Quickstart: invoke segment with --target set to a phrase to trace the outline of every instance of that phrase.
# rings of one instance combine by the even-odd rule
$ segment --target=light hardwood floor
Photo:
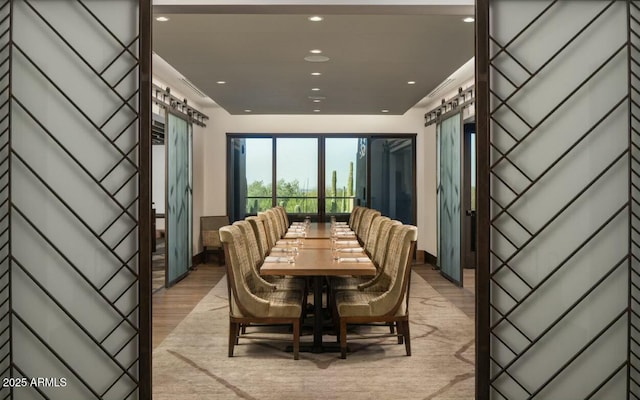
[[[185,278],[169,289],[162,289],[152,295],[152,340],[154,350],[171,332],[193,309],[212,288],[218,283],[225,273],[225,267],[218,264],[201,264]],[[464,270],[463,278],[465,287],[461,288],[456,286],[445,278],[432,266],[428,264],[415,264],[412,268],[442,295],[471,318],[475,318],[475,270]]]
[[[154,350],[168,335],[193,309],[202,299],[220,280],[225,275],[226,267],[215,264],[201,264],[193,271],[182,280],[169,289],[163,288],[152,295],[152,339]]]

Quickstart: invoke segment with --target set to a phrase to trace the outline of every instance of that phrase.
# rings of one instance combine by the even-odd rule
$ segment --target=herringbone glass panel
[[[490,172],[491,176],[490,297],[491,337],[490,386],[492,399],[618,399],[627,397],[627,364],[631,199],[629,186],[631,157],[629,139],[627,1],[525,1],[497,0],[490,3]]]
[[[41,385],[13,390],[13,398],[88,399],[132,399],[138,397],[139,282],[138,277],[138,139],[139,55],[138,6],[136,1],[64,0],[13,0],[11,126],[10,148],[2,153],[4,161],[10,151],[11,285],[12,297],[10,314],[13,349],[11,356],[14,377],[66,379],[64,388]]]

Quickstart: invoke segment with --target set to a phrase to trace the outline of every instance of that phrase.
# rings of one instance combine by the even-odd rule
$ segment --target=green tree
[[[251,214],[255,214],[260,211],[263,211],[271,207],[271,199],[272,193],[271,184],[266,185],[261,181],[253,181],[247,188],[247,195],[249,198],[247,204],[247,212]]]

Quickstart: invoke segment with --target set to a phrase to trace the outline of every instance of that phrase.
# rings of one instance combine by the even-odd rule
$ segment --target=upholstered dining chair
[[[375,249],[379,236],[379,232],[383,221],[388,221],[391,219],[385,216],[377,216],[372,220],[371,225],[367,239],[363,246],[366,253],[371,257]]]
[[[356,233],[361,243],[364,245],[367,241],[372,222],[374,218],[381,216],[381,212],[376,210],[370,209],[366,209],[363,214],[360,221],[358,229]]]
[[[294,359],[299,359],[300,320],[303,306],[303,293],[291,290],[279,290],[273,285],[267,286],[256,280],[244,239],[244,235],[239,226],[225,226],[220,229],[220,237],[224,247],[227,270],[227,277],[230,317],[228,348],[228,356],[233,357],[234,347],[241,337],[240,328],[250,324],[290,324],[293,328],[293,347]]]
[[[350,214],[350,216],[348,222],[349,227],[353,230],[354,228],[355,220],[360,211],[361,206],[354,206]]]
[[[277,206],[273,208],[279,213],[279,214],[282,220],[284,227],[284,232],[286,233],[290,225],[290,224],[286,210],[283,206]]]
[[[275,244],[279,238],[277,235],[277,229],[273,225],[272,219],[268,215],[266,212],[259,212],[258,217],[262,220],[267,236],[267,243],[269,250],[275,246]]]
[[[417,238],[417,227],[408,225],[402,225],[393,227],[389,240],[388,254],[386,258],[382,274],[376,285],[365,290],[346,290],[335,293],[335,310],[339,325],[339,336],[342,358],[346,358],[347,348],[347,329],[349,324],[363,324],[381,322],[386,324],[395,323],[397,330],[398,343],[404,342],[407,356],[411,355],[409,320],[409,293],[412,255]]]
[[[269,253],[271,249],[269,246],[269,242],[263,219],[259,216],[249,216],[244,219],[250,223],[256,237],[259,248],[259,252],[262,259],[264,259]]]
[[[305,280],[300,278],[269,276],[263,276],[259,275],[260,266],[264,263],[264,257],[261,256],[256,236],[250,222],[245,220],[246,221],[236,221],[232,225],[240,227],[245,239],[246,251],[248,252],[250,263],[254,270],[256,275],[255,279],[259,279],[271,284],[276,285],[276,288],[282,290],[295,290],[303,292],[305,291]]]
[[[374,221],[380,221],[380,225],[377,230],[375,243],[375,247],[371,251],[369,255],[377,270],[375,277],[357,277],[353,276],[343,277],[333,277],[330,281],[331,297],[330,299],[331,303],[335,302],[334,295],[338,292],[344,290],[353,290],[364,289],[378,282],[383,272],[385,256],[387,255],[390,234],[393,227],[402,225],[401,221],[392,220],[387,217],[379,217]]]
[[[276,231],[276,235],[278,239],[282,238],[285,234],[286,228],[282,219],[279,212],[274,207],[265,211],[267,215],[271,220],[274,227]]]
[[[352,231],[357,232],[361,218],[364,212],[367,208],[366,207],[358,206],[352,213],[353,218],[352,222],[350,219],[349,225]]]

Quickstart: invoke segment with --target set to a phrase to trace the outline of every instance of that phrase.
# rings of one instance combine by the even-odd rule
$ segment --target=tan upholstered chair
[[[264,223],[262,218],[258,216],[251,216],[244,219],[250,223],[256,237],[259,248],[259,252],[263,260],[269,253],[271,249],[269,246],[268,236],[265,228]]]
[[[411,355],[408,303],[412,256],[417,238],[417,227],[408,225],[393,227],[389,241],[388,256],[386,257],[382,275],[376,287],[377,291],[352,290],[340,291],[335,294],[335,310],[339,324],[339,333],[341,352],[341,357],[346,359],[347,345],[347,328],[349,324],[362,324],[379,322],[396,324],[398,340],[399,344],[404,342],[407,356]]]
[[[356,233],[361,243],[364,245],[367,241],[372,222],[374,218],[381,216],[381,214],[379,211],[371,209],[366,209],[364,212],[360,221],[358,229]]]
[[[228,216],[201,216],[200,221],[201,239],[203,247],[204,261],[206,262],[207,254],[212,251],[216,251],[223,255],[222,245],[219,236],[219,228],[229,224],[229,220]]]
[[[390,233],[393,227],[402,225],[401,221],[391,220],[387,217],[380,217],[375,219],[380,221],[380,225],[377,232],[377,238],[375,241],[375,246],[369,255],[377,269],[376,275],[373,278],[369,277],[333,277],[330,281],[330,286],[332,295],[343,290],[358,290],[359,288],[363,290],[369,286],[373,285],[380,279],[384,265],[384,261],[388,251]]]
[[[274,230],[276,238],[279,239],[283,237],[285,232],[285,228],[282,220],[279,214],[276,210],[272,208],[265,211],[265,214],[270,221]]]
[[[266,212],[259,212],[258,217],[262,220],[267,236],[267,243],[269,250],[273,248],[278,239],[279,239],[276,232],[276,228],[273,225],[272,220],[268,216]]]
[[[264,257],[261,256],[256,236],[250,222],[248,221],[237,221],[232,225],[240,227],[240,228],[243,233],[248,254],[249,254],[250,262],[255,271],[256,275],[255,279],[262,280],[269,284],[275,285],[278,290],[295,290],[305,292],[305,283],[304,279],[296,278],[284,278],[273,276],[261,276],[259,272],[260,268],[264,261]]]
[[[350,216],[349,223],[350,228],[355,232],[357,231],[361,216],[366,207],[356,206],[353,210]]]
[[[378,216],[373,219],[369,233],[363,247],[366,253],[371,257],[375,250],[376,244],[378,240],[380,228],[383,221],[389,221],[390,218],[383,216]]]
[[[302,313],[303,295],[300,291],[279,290],[272,286],[267,287],[255,278],[241,228],[237,226],[226,226],[220,229],[220,237],[224,247],[227,269],[227,277],[230,313],[230,322],[228,348],[229,357],[233,356],[234,346],[241,337],[240,328],[247,325],[256,323],[279,324],[291,324],[293,328],[293,347],[294,359],[298,359],[300,328],[300,321]]]
[[[277,212],[278,211],[283,223],[284,227],[284,232],[286,233],[290,225],[290,224],[286,210],[283,206],[276,206],[275,208]]]

